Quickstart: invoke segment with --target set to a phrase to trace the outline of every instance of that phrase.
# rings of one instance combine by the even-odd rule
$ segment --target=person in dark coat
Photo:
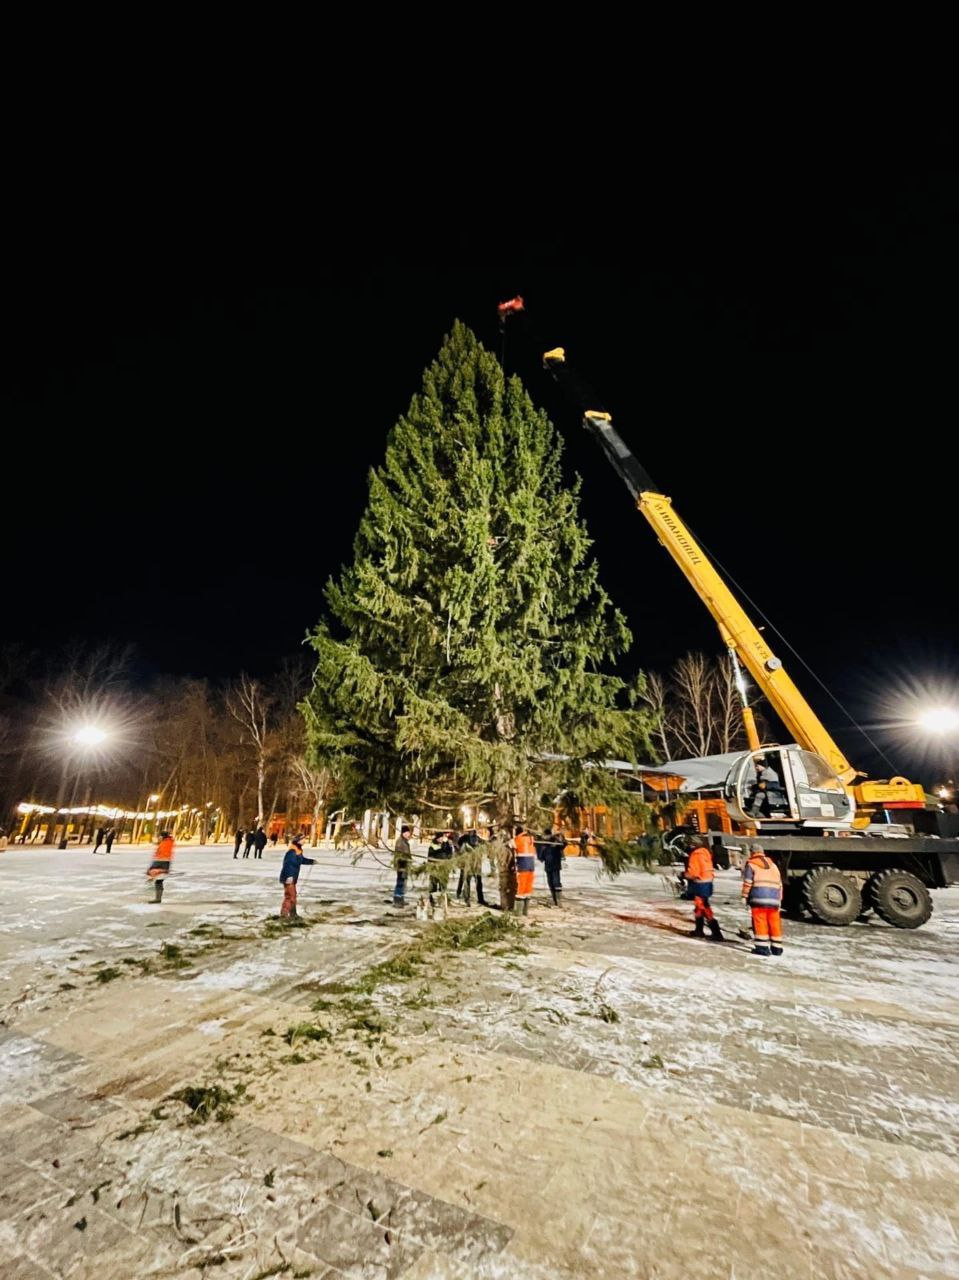
[[[97,829],[95,837],[95,841],[93,851],[94,853],[98,852],[100,847],[103,842],[105,833],[103,827]]]
[[[547,881],[554,903],[558,907],[562,906],[561,870],[565,841],[561,833],[555,832],[548,827],[542,840],[537,842],[538,855],[544,864]]]
[[[274,829],[270,836],[270,841],[271,845],[275,848],[277,844],[279,836],[279,831],[276,829]]]
[[[315,860],[304,855],[302,851],[302,836],[293,836],[284,858],[279,878],[284,887],[284,896],[280,914],[284,917],[297,917],[297,883],[301,864],[314,865]]]
[[[256,832],[256,828],[252,828],[247,831],[245,838],[245,844],[243,854],[244,859],[248,858],[254,846]]]
[[[475,878],[477,891],[477,903],[482,906],[486,905],[484,895],[482,873],[482,853],[480,836],[474,828],[460,836],[457,850],[459,855],[467,855],[460,869],[459,879],[456,896],[461,897],[468,906],[471,899],[471,881]]]
[[[105,841],[106,851],[109,855],[116,837],[116,829],[112,826],[105,831]]]
[[[254,836],[255,858],[262,858],[263,851],[268,841],[268,836],[262,826],[258,826]]]
[[[232,856],[236,859],[244,839],[244,829],[238,829],[235,834],[234,855]]]
[[[451,859],[454,853],[454,849],[447,832],[437,832],[433,837],[428,847],[427,856],[428,863],[435,863]],[[440,876],[431,874],[429,880],[429,891],[431,904],[433,892],[446,892],[448,884],[448,875]]]

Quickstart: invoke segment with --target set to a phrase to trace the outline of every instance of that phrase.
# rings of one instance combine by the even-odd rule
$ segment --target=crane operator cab
[[[823,758],[796,745],[766,747],[759,751],[745,754],[735,761],[726,778],[724,797],[732,814],[741,820],[772,828],[779,826],[826,829],[849,829],[855,814],[855,804],[851,796]]]

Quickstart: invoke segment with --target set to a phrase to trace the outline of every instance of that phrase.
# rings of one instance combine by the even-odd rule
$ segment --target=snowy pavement
[[[373,860],[325,851],[301,876],[301,907],[315,927],[278,933],[266,920],[278,911],[280,851],[234,861],[231,848],[180,849],[162,906],[148,901],[146,848],[99,853],[13,847],[0,857],[0,1119],[7,1157],[0,1187],[0,1275],[9,1276],[267,1275],[453,1277],[852,1277],[959,1276],[959,890],[936,893],[933,920],[914,933],[871,922],[840,930],[787,921],[785,956],[759,960],[735,934],[746,921],[734,875],[721,875],[714,905],[729,940],[722,946],[689,938],[690,906],[673,898],[660,877],[632,873],[612,883],[575,858],[564,869],[568,910],[552,909],[541,884],[518,951],[508,945],[436,953],[430,969],[365,987],[357,980],[428,928],[390,908],[391,871]],[[164,1101],[179,1087],[216,1084],[235,1093],[233,1120],[189,1126],[183,1104]],[[451,919],[482,915],[454,905]]]

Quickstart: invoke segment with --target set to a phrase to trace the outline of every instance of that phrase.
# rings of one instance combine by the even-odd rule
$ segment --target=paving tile
[[[297,1235],[297,1245],[344,1275],[364,1280],[394,1280],[411,1266],[423,1249],[422,1243],[371,1220],[365,1221],[331,1203],[326,1203],[320,1207],[300,1225]]]

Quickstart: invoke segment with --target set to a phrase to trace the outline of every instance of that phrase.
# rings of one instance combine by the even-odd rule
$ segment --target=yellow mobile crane
[[[787,906],[804,909],[824,923],[846,924],[860,916],[864,904],[897,927],[914,928],[925,922],[933,909],[928,889],[959,882],[959,840],[933,835],[906,835],[896,839],[863,833],[873,812],[887,808],[925,812],[924,788],[901,777],[872,782],[853,767],[801,693],[701,546],[618,434],[607,411],[586,408],[582,421],[630,492],[639,509],[714,618],[735,670],[749,749],[733,762],[726,779],[723,796],[733,817],[762,831],[764,847],[776,857],[784,876]],[[785,745],[761,745],[741,674],[744,666],[796,742]],[[559,346],[543,354],[544,366],[561,382],[567,379],[565,351]],[[735,847],[743,838],[716,833],[713,843]]]

